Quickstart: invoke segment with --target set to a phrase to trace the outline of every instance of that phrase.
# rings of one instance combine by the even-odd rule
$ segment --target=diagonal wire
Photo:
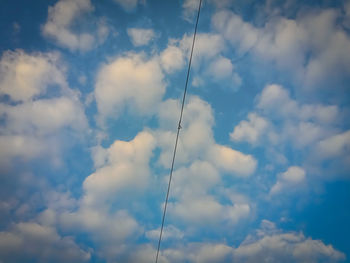
[[[193,38],[191,50],[186,79],[184,92],[183,94],[181,110],[178,125],[176,139],[174,148],[172,161],[169,180],[168,185],[165,203],[163,213],[161,227],[158,243],[158,245],[156,257],[156,263],[158,262],[158,258],[159,254],[163,231],[168,201],[172,178],[177,148],[179,135],[180,133],[182,119],[183,115],[184,107],[187,91],[190,72],[194,47],[197,31],[198,24],[200,13],[202,2],[202,0],[200,0],[199,3],[198,10]]]

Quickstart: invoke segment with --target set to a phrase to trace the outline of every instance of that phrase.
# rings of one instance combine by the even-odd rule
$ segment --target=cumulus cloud
[[[89,251],[85,251],[78,246],[74,241],[72,237],[67,236],[63,237],[58,234],[54,228],[34,223],[28,222],[26,223],[22,223],[14,224],[12,228],[8,231],[0,232],[0,258],[8,262],[14,262],[25,261],[30,258],[34,258],[38,261],[43,262],[87,262],[90,260],[91,256]]]
[[[121,6],[124,10],[129,12],[132,11],[136,8],[139,1],[137,0],[113,0],[113,1]]]
[[[0,61],[0,95],[9,97],[9,102],[3,101],[0,104],[0,117],[4,121],[0,127],[0,140],[2,148],[1,155],[5,163],[9,162],[13,157],[21,157],[28,159],[36,157],[60,147],[51,147],[55,144],[54,134],[63,129],[71,130],[76,132],[87,128],[87,122],[82,105],[77,94],[68,87],[65,77],[65,69],[57,53],[45,53],[27,54],[20,50],[13,52],[9,51],[5,52]],[[53,97],[51,93],[58,94]]]
[[[137,46],[142,46],[146,45],[156,37],[155,33],[153,29],[135,28],[128,28],[127,30],[127,34],[128,34],[134,46],[139,47]]]
[[[231,140],[236,141],[246,141],[252,144],[256,144],[260,139],[262,134],[265,132],[269,125],[268,121],[265,118],[261,117],[255,113],[249,113],[248,115],[248,119],[246,122],[245,120],[240,122],[234,129],[230,135]]]
[[[282,86],[274,84],[269,84],[255,97],[255,109],[249,113],[246,120],[242,120],[235,126],[230,134],[230,139],[235,142],[247,142],[254,147],[264,147],[267,156],[270,160],[272,165],[288,165],[288,161],[285,155],[288,155],[287,148],[297,150],[302,159],[302,166],[313,175],[317,174],[319,175],[329,173],[313,168],[322,164],[327,160],[332,168],[331,175],[336,176],[343,174],[344,169],[348,170],[349,166],[347,164],[349,157],[346,145],[347,132],[342,130],[342,122],[345,122],[343,109],[335,105],[325,104],[320,104],[302,103],[293,98],[288,90]],[[284,183],[278,181],[274,189],[279,189]]]
[[[224,244],[206,243],[208,244],[193,244],[189,247],[193,250],[189,253],[188,257],[191,262],[201,262],[205,263],[224,262],[229,258],[232,248]]]
[[[152,58],[148,60],[142,55],[138,54],[129,54],[129,55],[117,58],[110,63],[103,65],[98,74],[94,93],[96,99],[98,111],[102,120],[108,117],[117,117],[126,109],[133,113],[142,115],[146,115],[155,111],[157,106],[160,102],[165,91],[165,86],[163,73],[161,68],[157,59]]]
[[[325,158],[334,157],[345,156],[343,155],[348,154],[348,151],[350,143],[350,131],[346,131],[343,133],[337,134],[325,139],[321,141],[317,144],[317,151],[319,155],[320,156]]]
[[[224,38],[218,34],[210,33],[198,33],[196,37],[195,47],[194,51],[192,64],[193,68],[193,78],[192,85],[198,87],[202,86],[203,83],[208,82],[212,83],[220,87],[235,90],[243,84],[241,78],[235,69],[235,66],[230,59],[225,56],[224,53],[226,47]],[[188,58],[191,50],[193,35],[186,34],[180,39],[170,39],[168,46],[161,54],[161,62],[166,72],[171,73],[179,69],[181,69],[184,64],[184,58]]]
[[[129,141],[116,140],[110,147],[106,148],[102,147],[98,150],[102,152],[95,172],[88,176],[83,183],[83,193],[76,208],[57,213],[58,223],[61,227],[67,231],[75,233],[89,233],[96,245],[99,254],[104,258],[109,259],[122,256],[129,253],[127,244],[142,234],[142,228],[128,210],[122,208],[119,203],[121,199],[125,199],[127,196],[131,197],[130,191],[134,194],[145,189],[149,183],[151,171],[150,172],[149,163],[153,150],[156,146],[155,139],[148,131],[142,131],[133,140]],[[128,199],[127,209],[132,201]],[[111,210],[111,206],[115,207]]]
[[[21,50],[17,50],[15,51],[7,51],[3,53],[0,63],[0,91],[2,95],[8,95],[13,101],[24,101],[29,100],[46,92],[48,87],[57,85],[61,88],[67,87],[67,85],[64,74],[64,69],[62,66],[58,53],[45,53],[47,54],[39,53],[31,55]]]
[[[303,233],[299,232],[285,232],[277,228],[274,223],[267,220],[263,220],[260,229],[257,229],[253,235],[248,235],[244,241],[236,248],[223,243],[189,243],[184,245],[162,250],[161,254],[163,262],[239,262],[253,263],[262,262],[286,262],[291,263],[308,262],[312,263],[323,262],[343,262],[346,258],[344,254],[336,249],[331,245],[326,245],[320,240],[315,240],[309,237],[305,237]],[[145,246],[142,250],[145,256],[154,253],[150,247],[145,251]]]
[[[85,192],[84,201],[89,205],[95,205],[103,202],[116,195],[117,192],[132,187],[133,189],[145,187],[147,185],[150,172],[148,164],[156,144],[155,139],[149,132],[141,132],[130,142],[116,140],[106,151],[106,159],[104,164],[96,170],[96,172],[88,176],[85,180],[83,184]]]
[[[162,235],[162,240],[177,239],[181,239],[184,237],[184,233],[180,230],[172,225],[171,225],[164,227]],[[146,232],[145,234],[147,238],[154,241],[159,239],[160,232],[160,228],[152,230]]]
[[[241,121],[234,129],[230,135],[232,140],[237,141],[246,141],[254,145],[256,145],[262,142],[267,142],[273,145],[280,143],[288,143],[292,142],[293,147],[300,149],[313,145],[317,142],[332,135],[337,129],[337,125],[340,120],[340,111],[338,107],[334,105],[312,104],[302,104],[291,98],[289,92],[283,86],[273,84],[267,85],[257,97],[256,102],[256,112],[248,113],[248,120]]]
[[[50,6],[48,10],[48,18],[42,29],[42,34],[46,37],[53,40],[58,45],[69,49],[73,51],[79,50],[84,52],[90,50],[99,44],[103,43],[109,33],[109,29],[108,28],[103,20],[98,21],[96,32],[92,33],[86,32],[74,32],[72,28],[74,21],[81,18],[85,14],[91,13],[94,9],[94,8],[90,0],[59,0],[54,6]]]
[[[255,171],[257,164],[256,160],[251,155],[247,155],[223,145],[216,144],[213,135],[212,128],[214,124],[214,120],[212,110],[209,104],[197,97],[189,97],[188,103],[185,106],[186,117],[181,125],[182,126],[181,135],[179,142],[177,164],[187,164],[199,159],[206,160],[219,170],[237,176],[246,176],[250,175]],[[180,110],[180,105],[174,100],[169,99],[161,104],[158,114],[160,130],[156,131],[159,146],[162,150],[159,159],[159,163],[166,167],[170,165],[173,143],[172,139],[176,136],[173,131],[177,124],[177,114]]]
[[[279,175],[277,181],[272,187],[270,191],[270,194],[276,194],[287,189],[289,190],[297,187],[304,183],[306,178],[306,174],[304,169],[300,167],[295,166],[291,166],[283,173]]]
[[[175,45],[169,45],[160,55],[161,64],[165,71],[169,73],[171,73],[182,68],[185,62],[185,59],[184,54],[180,48]]]
[[[333,8],[320,11],[306,12],[294,19],[289,19],[282,17],[275,17],[267,22],[263,27],[257,27],[250,23],[243,21],[242,18],[230,11],[219,11],[213,16],[212,23],[215,28],[241,53],[250,52],[262,59],[274,62],[280,68],[293,72],[293,77],[305,87],[318,87],[324,85],[324,83],[335,83],[340,78],[342,79],[349,74],[350,56],[350,39],[347,33],[337,25],[336,21],[339,16],[339,12]]]
[[[348,172],[350,168],[349,162],[350,158],[349,144],[350,140],[350,131],[344,131],[344,132],[333,135],[326,138],[322,140],[317,143],[313,153],[317,162],[315,163],[328,161],[332,171],[336,170],[345,171],[345,176],[348,176]]]
[[[253,156],[244,154],[229,147],[220,145],[216,145],[211,149],[209,154],[220,170],[227,172],[232,173],[238,176],[248,176],[254,173],[257,166],[257,162]]]
[[[183,11],[183,15],[184,19],[188,20],[189,22],[193,22],[195,18],[195,15],[198,9],[199,4],[199,0],[185,0],[182,5]],[[204,0],[202,4],[202,7],[208,3],[215,6],[217,8],[221,8],[230,6],[232,3],[232,1],[228,0],[207,0],[209,1]]]
[[[253,156],[244,154],[229,147],[215,143],[213,136],[212,128],[214,121],[211,106],[199,98],[192,95],[185,106],[186,117],[181,125],[181,135],[179,139],[178,151],[176,163],[178,167],[174,172],[174,181],[172,190],[175,200],[169,203],[169,212],[174,217],[191,224],[195,223],[198,226],[208,224],[216,224],[220,222],[224,222],[230,224],[235,224],[241,219],[249,216],[251,209],[249,202],[238,202],[231,200],[224,206],[216,197],[209,194],[210,190],[221,183],[221,173],[233,176],[245,177],[254,173],[257,165],[257,163]],[[177,101],[169,99],[161,104],[158,116],[160,129],[155,131],[155,136],[161,150],[158,162],[165,167],[169,167],[172,153],[175,134],[173,131],[176,129],[178,113],[180,109]]]
[[[65,127],[71,127],[77,130],[86,127],[86,121],[83,110],[78,101],[65,97],[58,97],[60,98],[46,99],[42,99],[30,102],[23,103],[15,106],[7,105],[0,105],[0,113],[5,115],[6,117],[7,124],[5,133],[11,134],[18,133],[20,134],[25,133],[32,133],[42,135],[48,134]]]
[[[276,228],[272,222],[264,220],[262,224],[262,229],[258,231],[255,236],[248,236],[244,242],[237,248],[233,252],[233,257],[235,262],[244,262],[248,263],[265,262],[277,263],[278,262],[308,262],[312,263],[321,262],[340,262],[345,259],[345,255],[341,252],[333,248],[333,245],[326,245],[320,240],[315,240],[310,238],[306,238],[302,233],[288,232],[290,233],[284,233]],[[268,224],[270,226],[264,229],[264,225]]]

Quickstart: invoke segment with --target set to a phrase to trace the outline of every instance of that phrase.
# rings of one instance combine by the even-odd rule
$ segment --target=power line
[[[184,92],[183,94],[181,110],[178,125],[177,132],[174,149],[171,167],[168,185],[165,203],[163,213],[161,227],[159,238],[157,251],[156,258],[156,263],[158,262],[158,259],[159,253],[162,237],[164,224],[166,213],[169,195],[171,184],[176,154],[178,142],[178,140],[181,128],[181,124],[182,120],[184,107],[187,91],[190,72],[191,66],[194,47],[197,31],[198,24],[200,13],[202,2],[202,0],[200,0],[199,3],[196,21],[191,50],[186,79]]]

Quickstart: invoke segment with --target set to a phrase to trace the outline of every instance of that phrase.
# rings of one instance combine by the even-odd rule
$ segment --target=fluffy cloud
[[[234,129],[230,135],[231,140],[236,141],[246,141],[252,144],[256,144],[260,139],[261,136],[265,131],[268,128],[269,124],[267,120],[261,117],[255,113],[252,113],[248,114],[248,120],[246,121],[241,121]]]
[[[162,240],[175,239],[181,239],[184,237],[184,233],[182,231],[171,225],[164,227],[162,235]],[[147,238],[154,241],[159,239],[160,232],[160,228],[152,230],[146,232],[145,234]]]
[[[246,155],[238,151],[232,149],[226,146],[219,145],[215,145],[210,151],[209,155],[212,159],[219,169],[225,172],[232,173],[238,176],[248,176],[254,173],[257,165],[257,162],[252,155]]]
[[[100,148],[100,158],[95,172],[87,177],[83,183],[83,187],[84,193],[78,202],[78,206],[74,209],[64,211],[57,214],[59,225],[67,231],[77,233],[88,233],[97,246],[98,252],[102,257],[108,259],[122,256],[129,253],[127,243],[137,238],[142,232],[142,228],[129,212],[120,206],[121,200],[127,196],[131,197],[130,191],[134,194],[139,191],[145,189],[149,182],[150,173],[149,162],[156,144],[155,139],[149,132],[144,131],[139,133],[132,141],[123,141],[117,140],[108,148]],[[127,205],[128,210],[131,201],[129,197]]]
[[[218,34],[208,33],[198,33],[196,37],[195,47],[194,51],[192,64],[193,68],[193,78],[192,85],[198,87],[203,83],[208,81],[223,88],[227,88],[233,90],[238,88],[242,84],[242,80],[236,71],[234,65],[231,60],[224,55],[225,48],[225,42],[222,36]],[[170,39],[168,47],[161,54],[161,62],[165,70],[169,73],[171,73],[180,68],[184,65],[184,58],[188,58],[191,50],[193,35],[186,34],[180,39]]]
[[[199,4],[199,0],[185,0],[182,5],[183,11],[183,17],[187,20],[191,22],[193,22],[193,21],[195,17],[195,13],[197,12]],[[232,1],[228,0],[203,0],[202,7],[208,2],[208,3],[213,5],[217,8],[221,8],[230,6],[232,3]]]
[[[236,125],[230,135],[230,139],[235,142],[248,142],[254,147],[264,147],[266,154],[273,166],[284,165],[289,165],[285,155],[288,155],[288,148],[292,149],[302,156],[301,161],[298,165],[302,165],[306,171],[310,172],[311,178],[316,174],[320,175],[328,174],[329,171],[314,169],[327,161],[329,169],[332,169],[331,175],[337,177],[349,169],[348,163],[349,157],[346,145],[346,140],[348,136],[346,131],[342,131],[342,124],[345,120],[344,110],[335,105],[301,103],[292,98],[288,90],[280,85],[271,84],[266,86],[262,91],[255,99],[255,110],[248,114],[247,120],[243,120]],[[285,180],[278,180],[271,193],[276,192],[283,188],[290,189],[283,186],[288,185]]]
[[[350,153],[348,151],[350,143],[350,131],[346,131],[346,132],[334,135],[321,141],[317,144],[317,152],[319,156],[326,158],[343,156]]]
[[[91,256],[90,252],[82,250],[74,241],[71,236],[61,237],[54,228],[49,227],[34,223],[19,223],[14,225],[10,231],[0,232],[0,258],[8,262],[14,262],[25,261],[30,258],[34,258],[38,261],[43,262],[88,262]]]
[[[13,101],[26,101],[45,93],[48,87],[57,85],[61,88],[68,87],[64,75],[64,68],[61,66],[59,54],[55,53],[47,53],[45,54],[39,53],[31,55],[27,54],[21,50],[17,50],[15,51],[7,51],[3,53],[0,63],[0,91],[2,95],[8,95]]]
[[[169,73],[171,73],[177,70],[181,69],[185,62],[185,61],[184,55],[181,49],[175,45],[170,44],[160,55],[161,64],[165,71]]]
[[[79,18],[81,18],[84,14],[91,13],[94,9],[94,8],[90,0],[60,0],[53,6],[49,7],[48,12],[48,19],[41,29],[44,36],[52,40],[61,46],[69,49],[72,51],[86,51],[90,50],[98,44],[103,43],[109,33],[109,30],[105,23],[101,19],[97,24],[97,30],[93,33],[83,32],[85,33],[76,33],[71,29],[74,21]]]
[[[138,1],[139,0],[113,0],[113,1],[121,6],[124,10],[129,12],[133,10],[137,7]]]
[[[310,238],[306,238],[302,233],[298,233],[292,232],[288,233],[284,233],[275,228],[274,224],[268,221],[264,220],[262,224],[262,229],[258,231],[256,236],[248,236],[246,240],[237,248],[233,252],[234,262],[240,262],[252,263],[261,262],[272,262],[270,263],[279,262],[308,262],[312,263],[321,262],[340,262],[345,259],[345,255],[335,249],[330,245],[326,245],[320,240],[314,240]],[[268,229],[264,229],[264,225],[269,224]]]
[[[163,257],[161,262],[175,262],[173,263],[182,262],[190,262],[196,263],[203,262],[207,263],[222,262],[227,262],[231,257],[232,251],[232,247],[229,246],[223,243],[208,243],[210,242],[204,243],[189,243],[185,245],[178,246],[175,248],[171,248],[161,251],[161,256]]]
[[[44,153],[55,151],[59,149],[57,141],[53,135],[64,129],[71,130],[76,132],[87,128],[87,122],[82,105],[77,94],[68,87],[65,77],[65,70],[57,53],[47,53],[27,54],[20,50],[13,52],[5,52],[0,62],[0,95],[9,97],[8,101],[5,100],[0,103],[0,118],[4,121],[0,127],[0,142],[3,150],[1,152],[2,160],[6,163],[10,161],[13,157],[21,157],[28,159],[39,156]]]
[[[350,153],[349,149],[350,135],[350,131],[344,131],[344,132],[333,135],[322,140],[317,143],[313,153],[316,162],[311,165],[316,165],[321,162],[327,162],[332,172],[331,174],[339,170],[341,174],[347,176],[349,175],[348,171],[350,170]]]
[[[230,224],[234,224],[243,218],[249,216],[251,209],[251,205],[246,201],[242,202],[235,200],[229,200],[228,204],[224,205],[214,196],[208,193],[215,187],[218,187],[221,182],[221,173],[233,176],[245,177],[253,174],[256,168],[257,164],[256,160],[250,155],[246,155],[227,146],[216,144],[213,135],[212,128],[214,121],[211,106],[197,97],[190,97],[184,109],[186,116],[183,121],[179,142],[176,162],[177,166],[174,172],[174,179],[172,190],[175,199],[169,203],[169,212],[174,218],[178,218],[190,224],[194,223],[198,226],[223,222]],[[160,155],[158,161],[163,167],[169,167],[172,153],[175,135],[174,130],[176,128],[178,113],[180,110],[178,103],[174,100],[169,99],[161,104],[158,116],[160,129],[155,131],[155,136],[158,140],[158,145],[161,149]]]
[[[349,74],[350,56],[350,39],[347,33],[337,25],[336,21],[340,13],[333,9],[325,10],[306,13],[297,17],[295,20],[282,17],[275,17],[267,22],[263,27],[255,27],[253,24],[243,21],[241,17],[229,11],[220,11],[215,14],[212,20],[213,25],[240,53],[251,52],[260,58],[272,61],[280,68],[294,72],[293,76],[306,87],[315,87],[327,83],[334,83],[338,78],[342,79]]]
[[[275,194],[279,193],[285,189],[291,189],[301,185],[305,180],[306,179],[306,175],[305,171],[301,167],[293,166],[288,168],[285,172],[279,175],[276,184],[273,185],[270,191],[270,194]]]
[[[127,31],[127,33],[131,39],[132,42],[134,46],[141,46],[146,45],[155,38],[155,33],[153,30],[153,29],[133,28],[128,28]]]
[[[157,59],[146,60],[143,55],[130,54],[124,57],[120,57],[102,67],[98,74],[97,81],[94,92],[99,113],[102,119],[113,116],[116,117],[122,113],[122,111],[126,109],[133,113],[144,115],[154,112],[165,91],[165,84],[163,78],[163,73],[161,68]]]
[[[221,171],[230,173],[237,176],[245,176],[250,175],[255,171],[257,164],[256,160],[250,155],[246,155],[242,153],[223,145],[216,144],[213,137],[212,129],[214,122],[212,110],[209,104],[197,97],[190,97],[187,104],[185,106],[186,118],[183,119],[181,134],[179,141],[177,164],[188,164],[198,159],[202,160],[206,160],[210,163],[217,169]],[[162,103],[158,114],[159,122],[161,129],[155,132],[158,139],[158,144],[162,150],[159,159],[159,163],[166,167],[170,165],[169,161],[171,159],[173,144],[173,138],[175,138],[174,127],[176,128],[177,122],[178,112],[180,112],[180,107],[175,100],[170,99]]]
[[[289,232],[284,232],[276,228],[275,224],[264,219],[261,224],[261,228],[257,230],[254,235],[248,235],[244,241],[236,248],[230,246],[224,243],[190,243],[172,248],[161,250],[162,262],[229,262],[233,261],[239,263],[244,262],[248,263],[267,262],[286,262],[291,263],[308,262],[312,263],[321,262],[343,262],[345,258],[344,254],[336,249],[331,245],[326,245],[320,240],[304,237],[303,233]],[[156,253],[149,246],[147,250],[143,249],[143,255],[149,256]],[[139,262],[146,262],[142,260]]]
[[[205,244],[193,244],[189,247],[193,250],[189,253],[188,257],[190,261],[191,262],[201,262],[205,263],[224,262],[228,259],[232,250],[232,248],[224,244],[214,244],[209,243]]]
[[[82,207],[76,212],[66,212],[61,214],[59,220],[60,220],[60,224],[66,231],[71,230],[69,231],[88,233],[92,234],[92,239],[97,243],[98,247],[102,247],[102,250],[106,250],[107,254],[113,253],[113,251],[109,251],[115,244],[115,254],[121,253],[117,248],[118,244],[122,250],[122,245],[125,240],[132,235],[137,235],[140,231],[138,224],[135,219],[128,214],[128,212],[121,210],[114,213],[109,213],[103,208],[96,208],[92,209],[89,207]]]
[[[86,178],[83,185],[85,191],[84,202],[89,205],[93,205],[102,203],[113,196],[115,197],[118,191],[125,191],[128,187],[139,188],[146,187],[150,173],[148,165],[152,152],[155,147],[155,138],[148,132],[140,132],[133,140],[128,142],[124,141],[116,141],[106,150],[106,159],[104,164],[96,170],[97,171]]]
[[[5,115],[7,124],[6,129],[4,133],[12,134],[19,133],[19,134],[28,133],[42,135],[48,134],[65,127],[71,127],[77,130],[86,127],[86,121],[82,107],[78,101],[67,97],[58,97],[60,98],[44,99],[19,104],[15,106],[5,105],[0,105],[0,113]]]
[[[293,147],[301,149],[313,145],[317,142],[333,134],[337,129],[337,125],[340,119],[340,111],[338,107],[334,105],[310,104],[301,104],[290,97],[289,93],[286,89],[279,85],[272,84],[266,86],[256,100],[256,112],[253,112],[248,115],[248,121],[244,120],[238,124],[230,135],[233,141],[246,141],[254,145],[260,143],[264,137],[264,143],[268,142],[273,145],[280,143],[293,143]]]

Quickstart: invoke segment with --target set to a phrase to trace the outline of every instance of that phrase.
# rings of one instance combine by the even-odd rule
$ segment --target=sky
[[[120,262],[154,262],[168,181],[199,0],[35,0],[1,0],[0,16],[0,263],[23,262]],[[162,241],[159,262],[165,263],[190,262],[279,263],[321,263],[350,262],[350,95],[350,1],[313,1],[289,0],[203,0],[189,82]]]

